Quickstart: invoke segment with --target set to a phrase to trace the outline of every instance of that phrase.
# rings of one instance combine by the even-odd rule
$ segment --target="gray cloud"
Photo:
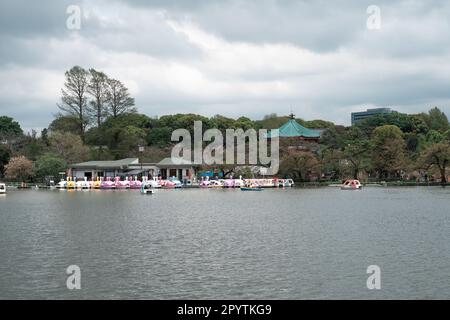
[[[65,26],[66,16],[65,14],[67,6],[75,1],[65,0],[58,1],[52,0],[29,1],[25,0],[5,0],[0,2],[0,34],[6,34],[21,37],[28,37],[38,35],[60,35],[66,31],[60,26]]]
[[[319,118],[349,124],[349,112],[369,106],[391,106],[403,112],[421,112],[436,104],[449,114],[450,92],[450,23],[450,4],[446,1],[376,1],[381,10],[382,30],[371,31],[366,28],[367,8],[373,1],[281,1],[272,0],[250,1],[237,0],[223,1],[103,1],[85,0],[77,1],[41,1],[1,1],[0,6],[0,113],[14,116],[26,128],[47,126],[57,111],[56,104],[63,81],[64,71],[75,65],[96,68],[124,81],[135,97],[139,110],[150,115],[159,115],[175,112],[197,112],[209,115],[248,116],[257,119],[270,112],[287,113],[293,108],[297,115],[306,119]],[[83,14],[81,31],[71,31],[66,28],[66,6],[79,3]]]

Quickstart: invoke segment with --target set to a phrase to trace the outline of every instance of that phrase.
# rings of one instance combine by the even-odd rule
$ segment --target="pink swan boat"
[[[116,189],[126,189],[130,188],[130,182],[129,182],[127,177],[126,180],[122,181],[121,182],[120,177],[116,177],[115,180],[115,185]]]
[[[225,180],[224,181],[223,187],[224,186],[226,188],[233,188],[235,187],[235,183],[234,179],[227,179]]]
[[[115,189],[116,187],[116,185],[114,181],[113,180],[112,182],[110,177],[107,177],[106,180],[102,181],[101,185],[100,186],[101,189]]]
[[[137,176],[135,176],[134,180],[131,180],[130,183],[130,189],[141,189],[142,185],[142,182],[137,179]]]
[[[176,183],[169,180],[161,180],[161,182],[160,182],[162,187],[165,188],[175,188],[176,184]]]

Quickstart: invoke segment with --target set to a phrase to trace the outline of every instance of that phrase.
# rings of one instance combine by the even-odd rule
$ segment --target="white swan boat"
[[[6,185],[4,183],[0,183],[0,194],[6,194]]]
[[[346,180],[342,186],[341,187],[342,190],[358,190],[362,188],[362,186],[359,180],[353,179],[349,180]]]
[[[153,188],[152,184],[152,180],[148,180],[150,181],[145,181],[142,183],[141,190],[141,194],[146,194],[144,195],[150,194],[152,194],[156,191]]]
[[[76,181],[76,189],[88,189],[90,188],[90,184],[88,182],[86,178],[85,179],[85,180]]]

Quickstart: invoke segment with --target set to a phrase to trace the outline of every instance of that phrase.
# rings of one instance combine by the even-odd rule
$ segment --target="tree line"
[[[272,113],[259,120],[252,120],[243,116],[236,119],[219,115],[208,117],[196,114],[177,114],[152,117],[138,113],[134,99],[121,81],[109,78],[104,72],[75,66],[65,73],[65,81],[62,87],[60,100],[57,104],[59,111],[52,122],[39,134],[35,131],[25,134],[16,120],[5,116],[0,117],[0,177],[7,176],[9,180],[40,181],[49,176],[56,177],[73,163],[91,160],[108,160],[137,157],[146,162],[157,162],[170,155],[172,144],[171,135],[174,130],[184,128],[193,133],[193,121],[202,121],[204,130],[215,128],[224,131],[228,129],[272,129],[281,127],[290,118]],[[391,180],[430,180],[436,177],[442,181],[446,180],[450,158],[450,128],[447,116],[438,108],[432,108],[427,112],[410,115],[395,112],[371,117],[352,126],[344,127],[328,121],[295,119],[304,127],[323,130],[319,143],[306,143],[300,140],[282,141],[280,153],[281,159],[279,176],[292,178],[298,181],[323,180],[337,180],[353,177],[362,179]],[[223,173],[232,173],[234,168],[222,167]],[[144,147],[143,153],[139,147]]]
[[[374,116],[359,122],[353,126],[348,127],[336,126],[327,129],[322,135],[320,142],[315,151],[291,149],[284,153],[280,173],[289,175],[295,179],[305,181],[313,179],[330,179],[339,180],[347,178],[357,178],[365,180],[386,180],[432,181],[437,180],[443,183],[447,182],[450,163],[450,129],[448,118],[439,108],[435,107],[425,113],[410,115],[394,112],[395,113]]]

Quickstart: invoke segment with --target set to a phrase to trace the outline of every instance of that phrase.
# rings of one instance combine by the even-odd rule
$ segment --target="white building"
[[[91,161],[70,165],[67,175],[79,179],[87,178],[88,180],[95,179],[98,177],[130,177],[139,176],[156,177],[161,176],[162,179],[166,179],[170,177],[175,177],[181,180],[191,180],[196,176],[199,166],[195,165],[188,161],[181,159],[178,161],[174,161],[170,158],[166,158],[158,163],[140,163],[138,158],[129,158],[125,159],[108,161]]]

